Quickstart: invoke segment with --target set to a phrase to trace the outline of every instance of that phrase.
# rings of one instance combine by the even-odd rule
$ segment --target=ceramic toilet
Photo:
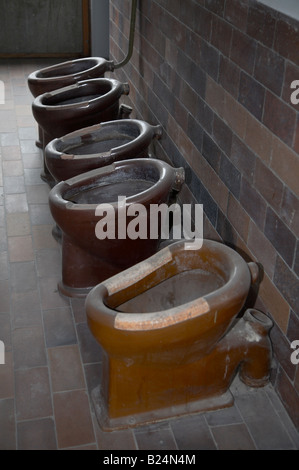
[[[197,412],[231,406],[233,402],[229,387],[237,372],[245,383],[253,387],[263,386],[269,379],[271,360],[271,345],[268,332],[273,323],[264,313],[247,308],[245,314],[243,308],[251,286],[258,279],[258,264],[245,262],[237,252],[220,242],[204,240],[201,247],[193,241],[181,240],[166,247],[149,258],[99,284],[88,294],[85,304],[89,328],[103,350],[102,378],[100,384],[92,391],[92,398],[99,423],[104,430],[111,430],[125,428]]]
[[[47,144],[45,151],[46,166],[53,177],[57,182],[65,180],[93,169],[99,168],[117,161],[133,158],[149,157],[149,147],[154,138],[158,138],[163,134],[161,125],[153,126],[144,121],[133,119],[122,119],[102,123],[75,131],[60,138],[56,138]]]
[[[80,81],[72,85],[39,95],[33,102],[32,107],[33,116],[42,130],[42,148],[44,149],[47,144],[56,137],[60,137],[73,131],[105,121],[117,119],[120,111],[119,102],[120,96],[129,94],[129,85],[113,79],[102,78],[94,79]],[[47,182],[49,178],[48,170],[44,163],[44,178]]]
[[[97,57],[86,57],[61,63],[34,71],[28,77],[28,86],[34,98],[40,95],[75,83],[79,81],[94,78],[99,78],[104,76],[105,72],[114,70],[114,63],[103,58]],[[42,133],[39,127],[39,137],[36,143],[38,147],[42,147]]]
[[[114,70],[114,63],[103,58],[99,57],[87,57],[68,61],[57,64],[34,71],[28,77],[28,86],[33,96],[36,97],[47,92],[73,84],[79,81],[94,78],[99,78],[104,76],[105,72]]]
[[[157,251],[159,244],[160,225],[157,230],[158,236],[150,239],[148,235],[149,225],[149,208],[151,204],[167,204],[173,193],[179,191],[184,180],[184,169],[174,169],[166,163],[152,158],[141,158],[116,162],[108,166],[90,171],[59,183],[50,191],[49,198],[50,210],[55,221],[62,231],[62,280],[58,286],[61,293],[71,297],[83,297],[98,283],[150,256]],[[127,234],[128,224],[134,224],[137,220],[134,214],[129,212],[137,207],[145,211],[138,220],[140,229],[147,227],[145,237],[139,236],[135,239]],[[107,230],[107,235],[99,236],[97,230],[103,224],[102,233]]]

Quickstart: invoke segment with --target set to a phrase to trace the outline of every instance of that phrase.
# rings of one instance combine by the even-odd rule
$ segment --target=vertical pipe
[[[131,11],[130,27],[129,42],[128,52],[126,58],[121,62],[117,64],[115,64],[114,68],[117,69],[121,67],[122,67],[128,63],[132,55],[133,51],[134,42],[135,28],[136,18],[137,4],[138,0],[132,0]]]
[[[83,56],[89,56],[90,54],[90,21],[89,4],[89,0],[82,0],[82,16],[83,46]]]

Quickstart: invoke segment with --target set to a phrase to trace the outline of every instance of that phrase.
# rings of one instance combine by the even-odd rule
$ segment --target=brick
[[[275,210],[279,213],[283,194],[284,185],[266,165],[259,159],[257,159],[256,163],[254,184],[256,188],[259,192],[264,198],[271,206]]]
[[[206,79],[206,75],[204,71],[194,62],[189,58],[183,54],[183,52],[179,50],[178,53],[178,60],[177,67],[179,74],[194,90],[199,96],[204,97],[205,95]]]
[[[289,304],[297,315],[299,311],[298,307],[299,289],[299,285],[297,276],[296,276],[282,259],[279,255],[277,258],[274,276],[273,280],[275,284],[281,293]]]
[[[254,153],[235,135],[233,137],[232,143],[231,160],[238,170],[246,177],[249,182],[253,182],[256,161],[256,157]]]
[[[225,4],[225,0],[206,0],[205,3],[205,7],[209,10],[218,15],[223,16]]]
[[[196,5],[195,10],[195,17],[196,19],[194,25],[194,29],[197,34],[204,39],[208,41],[210,40],[212,28],[212,20],[213,16],[211,12],[203,8],[199,5]]]
[[[201,151],[203,138],[203,130],[200,124],[189,114],[188,119],[188,135],[198,150]]]
[[[224,243],[228,244],[233,247],[235,247],[237,243],[238,237],[238,235],[236,231],[227,218],[221,210],[219,210],[218,213],[217,223],[216,227],[217,231],[221,236],[221,239],[222,237]]]
[[[219,118],[215,114],[214,118],[213,129],[213,135],[217,143],[222,150],[228,155],[230,155],[232,142],[232,132],[230,128]]]
[[[280,215],[282,219],[286,224],[290,228],[297,238],[299,238],[299,198],[295,196],[293,192],[287,187],[285,187],[280,211]]]
[[[298,176],[299,168],[299,159],[297,154],[293,152],[290,148],[275,137],[273,139],[273,150],[272,154],[271,167],[279,177],[294,193],[299,198]]]
[[[191,164],[192,160],[192,152],[194,144],[192,142],[185,132],[184,133],[179,127],[178,132],[178,133],[176,137],[176,141],[178,146],[179,147],[183,157],[188,162]]]
[[[248,36],[237,30],[234,30],[233,33],[231,50],[230,57],[235,63],[250,75],[253,73],[254,65],[256,50],[256,45],[255,41]]]
[[[228,188],[231,193],[238,199],[239,197],[240,191],[241,177],[240,173],[229,159],[222,153],[220,164],[220,168],[219,175],[222,180]]]
[[[298,340],[299,336],[299,316],[297,315],[292,311],[291,310],[290,314],[287,332],[287,337],[290,342],[295,341],[293,340]]]
[[[275,16],[270,12],[273,12],[262,5],[255,3],[249,6],[247,28],[247,33],[252,37],[266,46],[271,48],[273,43],[274,38],[276,21]]]
[[[211,167],[206,162],[203,158],[201,158],[205,161],[201,163],[201,168],[197,167],[197,173],[201,179],[202,182],[206,187],[210,193],[211,197],[213,198],[222,211],[226,212],[227,208],[227,204],[229,192],[227,188],[220,178]],[[197,157],[197,162],[199,159]]]
[[[221,151],[217,145],[211,138],[208,134],[204,132],[203,139],[202,153],[203,155],[214,170],[217,172],[219,171],[221,154]]]
[[[200,52],[200,65],[203,70],[210,76],[215,80],[219,79],[218,78],[219,68],[219,62],[220,58],[218,50],[211,46],[211,45],[204,41],[203,40],[201,45]]]
[[[225,98],[223,114],[223,118],[227,123],[234,133],[243,139],[245,137],[248,111],[239,103],[229,93],[225,93]]]
[[[240,201],[244,208],[250,216],[256,223],[262,232],[263,231],[266,212],[266,203],[256,190],[250,184],[246,179],[247,178],[242,177],[240,195]]]
[[[229,24],[218,17],[214,17],[213,21],[212,28],[211,44],[220,51],[223,55],[228,57],[230,52],[232,33],[232,28]]]
[[[205,214],[206,214],[210,221],[213,225],[215,228],[216,224],[218,211],[218,206],[215,202],[208,190],[201,186],[200,191],[200,196],[198,199],[199,203],[203,204]],[[198,181],[195,180],[193,184],[194,185],[198,186]],[[193,189],[191,185],[191,190],[195,190]]]
[[[206,85],[206,89],[205,100],[208,105],[221,117],[222,117],[224,109],[225,95],[225,93],[223,87],[217,84],[212,78],[208,77],[207,78]]]
[[[178,17],[182,23],[184,23],[188,28],[193,29],[194,29],[194,24],[196,20],[196,16],[195,16],[197,11],[196,4],[192,2],[188,4],[179,0],[177,2],[173,2],[171,1],[167,3],[171,5],[172,9],[175,5],[175,10],[176,12],[174,16]]]
[[[250,219],[248,215],[242,207],[238,200],[230,193],[228,198],[227,215],[228,219],[245,242],[247,241],[248,234],[249,224]]]
[[[161,101],[164,105],[167,110],[172,114],[174,113],[174,103],[175,97],[173,93],[169,90],[168,86],[156,75],[154,75],[154,78],[153,91]]]
[[[259,120],[261,120],[263,111],[264,101],[265,95],[265,91],[264,87],[251,77],[243,72],[241,72],[240,79],[240,84],[238,101],[252,114]]]
[[[225,9],[224,18],[229,22],[239,29],[245,32],[247,27],[248,5],[248,0],[227,0],[226,2]]]
[[[297,368],[297,372],[296,374],[294,383],[295,389],[297,392],[298,395],[299,393],[299,368]]]
[[[286,333],[288,325],[289,319],[289,312],[290,308],[288,303],[270,279],[268,275],[265,273],[259,288],[259,295],[265,304],[273,319],[284,333]]]
[[[166,38],[165,41],[165,59],[166,61],[171,67],[176,68],[177,64],[178,48],[174,46],[173,42],[170,39]],[[188,55],[189,50],[188,46],[186,46],[186,52]]]
[[[296,238],[283,222],[280,219],[274,211],[269,207],[267,210],[265,225],[265,234],[270,241],[286,262],[291,268],[293,261],[296,243]]]
[[[284,59],[280,56],[271,50],[259,44],[258,43],[257,49],[255,66],[254,73],[254,77],[261,83],[268,88],[274,93],[280,97],[284,76]]]
[[[199,97],[198,96],[197,107],[195,114],[195,117],[197,120],[201,125],[208,133],[212,134],[213,124],[214,114],[212,110],[207,104],[206,102]]]
[[[180,22],[174,17],[167,12],[163,11],[160,17],[159,22],[159,29],[170,39],[176,44],[176,46],[184,50],[185,47],[187,30],[183,28]]]
[[[193,31],[188,31],[188,33],[186,37],[185,52],[194,62],[200,64],[201,47],[204,40],[197,34]],[[177,52],[177,47],[175,49]]]
[[[291,146],[292,144],[295,131],[296,117],[296,112],[287,105],[285,103],[270,92],[267,91],[265,99],[265,107],[263,119],[263,122],[271,131],[288,145]]]
[[[299,117],[298,115],[297,120],[295,134],[293,146],[294,151],[298,154],[299,154]]]
[[[247,117],[245,139],[246,144],[265,162],[269,164],[272,150],[272,133],[264,126],[260,123],[252,116],[248,113]]]
[[[274,273],[275,267],[276,254],[276,250],[260,229],[259,229],[251,219],[249,226],[248,238],[247,243],[249,248],[254,255],[257,261],[262,264],[264,270],[271,279]]]
[[[225,57],[221,55],[220,57],[219,76],[219,84],[223,86],[233,97],[238,97],[239,90],[240,70],[232,61]]]
[[[290,19],[279,18],[277,21],[274,43],[274,49],[280,54],[291,61],[298,65],[299,65],[299,58],[298,53],[299,45],[298,22]]]
[[[175,99],[174,102],[174,108],[172,113],[171,113],[178,124],[185,132],[187,132],[188,126],[188,118],[190,115],[187,110],[182,104],[179,100]]]

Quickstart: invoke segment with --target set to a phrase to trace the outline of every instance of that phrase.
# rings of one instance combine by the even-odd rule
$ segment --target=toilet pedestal
[[[246,384],[252,387],[262,387],[268,382],[271,365],[272,350],[268,332],[272,325],[272,321],[265,315],[250,309],[245,314],[210,353],[196,357],[190,357],[187,363],[174,365],[168,351],[160,353],[159,362],[156,364],[145,356],[142,362],[135,362],[132,357],[111,357],[104,352],[103,356],[102,379],[101,384],[92,391],[92,399],[98,422],[103,430],[108,431],[136,426],[173,418],[183,415],[225,408],[233,405],[234,399],[229,388],[238,370],[241,380]]]

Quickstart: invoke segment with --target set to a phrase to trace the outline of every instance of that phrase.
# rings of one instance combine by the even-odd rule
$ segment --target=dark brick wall
[[[164,134],[161,140],[155,144],[154,153],[159,158],[169,160],[176,166],[184,166],[186,170],[186,186],[181,196],[182,202],[196,201],[205,205],[205,237],[219,239],[232,246],[246,258],[260,262],[264,269],[264,276],[255,306],[271,316],[275,323],[271,333],[277,366],[272,381],[295,423],[299,428],[299,366],[292,365],[290,342],[299,338],[299,242],[299,162],[299,105],[291,104],[291,82],[299,79],[299,23],[253,0],[140,0],[138,8],[134,52],[129,64],[114,73],[119,79],[129,82],[131,89],[127,102],[133,107],[133,116],[163,126]],[[127,54],[131,2],[127,0],[110,0],[110,38],[111,57],[118,63]]]

